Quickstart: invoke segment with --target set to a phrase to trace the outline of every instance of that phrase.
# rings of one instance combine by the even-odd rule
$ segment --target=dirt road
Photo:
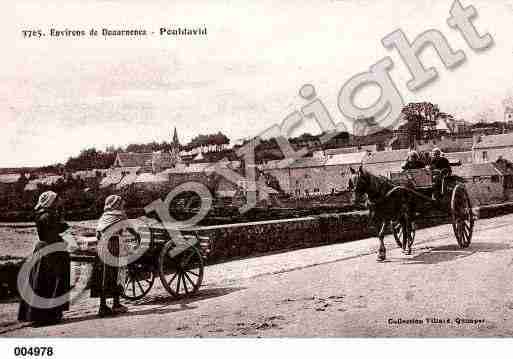
[[[128,314],[112,318],[101,319],[96,316],[97,302],[89,298],[84,299],[74,305],[62,324],[44,328],[35,328],[15,323],[17,303],[1,304],[0,327],[1,336],[160,336],[168,337],[287,336],[513,336],[513,250],[510,245],[513,232],[513,215],[477,221],[472,245],[466,249],[458,249],[450,224],[417,231],[415,249],[412,256],[405,256],[397,249],[391,237],[386,238],[388,245],[388,260],[383,263],[376,263],[377,242],[375,238],[354,242],[308,249],[231,262],[206,268],[205,285],[196,297],[180,301],[173,300],[160,288],[156,288],[144,299],[127,304],[131,310]]]

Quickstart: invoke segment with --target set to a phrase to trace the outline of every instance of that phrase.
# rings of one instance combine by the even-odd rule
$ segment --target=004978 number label
[[[14,349],[14,353],[15,357],[51,357],[54,355],[54,351],[53,347],[46,347],[40,346],[42,347],[15,347]]]

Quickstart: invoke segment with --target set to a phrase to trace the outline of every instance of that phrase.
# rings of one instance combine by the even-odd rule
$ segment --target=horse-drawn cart
[[[449,216],[458,245],[462,248],[468,247],[471,242],[474,224],[474,216],[470,199],[465,187],[463,178],[443,172],[432,173],[429,169],[415,169],[391,174],[391,179],[397,186],[411,195],[411,209],[414,214],[412,220],[412,225],[405,228],[401,221],[392,223],[392,228],[395,240],[399,246],[404,248],[404,244],[408,237],[412,243],[415,235],[415,213],[425,216],[428,212],[432,214],[437,213],[441,216]],[[434,189],[433,180],[433,176],[440,176],[440,184],[437,189]],[[431,198],[434,190],[439,190],[439,197],[436,201]]]
[[[194,231],[183,234],[181,240],[184,244],[177,244],[165,228],[161,227],[147,227],[145,232],[141,232],[143,238],[140,242],[129,236],[124,238],[128,243],[129,254],[137,249],[144,252],[139,258],[126,266],[122,297],[129,300],[135,300],[143,298],[152,288],[158,275],[164,289],[175,298],[182,298],[197,292],[202,283],[204,268],[204,260],[210,251],[211,244],[209,238],[200,236]],[[92,240],[87,248],[80,248],[72,253],[72,260],[78,262],[94,262],[96,257],[96,242]]]

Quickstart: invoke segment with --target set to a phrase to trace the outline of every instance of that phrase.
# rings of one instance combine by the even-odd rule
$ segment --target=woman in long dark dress
[[[35,294],[46,299],[56,298],[70,294],[70,257],[68,251],[56,251],[45,255],[33,265],[29,273],[26,285],[31,287]],[[39,200],[35,208],[35,221],[39,240],[34,247],[34,253],[50,245],[57,243],[65,243],[60,234],[68,228],[67,224],[62,221],[57,209],[58,196],[55,192],[47,191],[40,195]],[[49,308],[39,305],[35,297],[30,296],[21,299],[18,316],[18,320],[32,322],[37,325],[46,325],[58,323],[62,319],[63,311],[69,310],[69,299],[62,304]]]
[[[119,266],[119,261],[107,264],[101,258],[101,252],[108,249],[111,256],[115,258],[120,256],[120,248],[124,246],[120,241],[120,237],[122,229],[112,234],[106,234],[112,226],[127,219],[126,215],[123,208],[123,200],[120,196],[112,195],[107,197],[104,208],[104,212],[98,222],[97,228],[98,248],[99,252],[93,268],[91,284],[91,297],[99,297],[100,301],[99,316],[103,317],[115,314],[123,313],[127,312],[127,308],[120,303],[120,296],[124,288],[120,275],[124,268]],[[113,304],[112,308],[108,307],[106,300],[108,298],[113,298]],[[135,236],[139,238],[139,234],[129,227],[125,228]]]

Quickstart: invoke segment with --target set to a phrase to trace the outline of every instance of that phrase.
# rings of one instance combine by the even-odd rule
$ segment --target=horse
[[[411,233],[414,225],[412,220],[414,211],[411,195],[403,188],[396,185],[387,178],[382,176],[377,176],[365,170],[360,166],[357,170],[350,168],[349,188],[353,194],[353,203],[362,203],[365,195],[367,196],[367,205],[370,211],[369,216],[369,224],[374,220],[380,224],[378,236],[380,243],[377,258],[378,262],[386,260],[386,249],[384,245],[384,234],[387,222],[391,224],[398,223],[402,226],[403,232],[402,249],[405,254],[411,254],[411,248],[413,241]]]

